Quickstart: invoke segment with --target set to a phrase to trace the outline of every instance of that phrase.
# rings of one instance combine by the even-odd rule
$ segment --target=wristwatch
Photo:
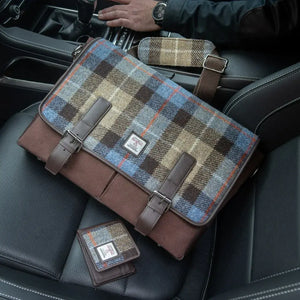
[[[165,12],[167,5],[167,1],[159,1],[155,6],[153,9],[152,14],[153,19],[155,23],[161,27],[162,27],[163,20],[164,18]]]

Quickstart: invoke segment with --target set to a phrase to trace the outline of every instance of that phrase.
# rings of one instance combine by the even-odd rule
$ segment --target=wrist
[[[154,7],[152,11],[152,17],[156,25],[162,27],[163,21],[164,21],[165,13],[167,6],[167,0],[159,0]]]

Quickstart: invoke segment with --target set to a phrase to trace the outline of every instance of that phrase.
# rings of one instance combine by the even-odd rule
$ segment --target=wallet
[[[77,237],[83,253],[92,281],[94,286],[96,286],[131,275],[135,273],[135,267],[131,261],[137,258],[140,254],[139,250],[125,226],[121,221],[113,221],[82,229],[77,230]]]

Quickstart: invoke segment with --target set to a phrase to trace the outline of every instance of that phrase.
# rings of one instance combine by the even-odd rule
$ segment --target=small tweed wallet
[[[206,57],[208,54],[212,54],[215,50],[215,45],[211,42],[207,40],[176,38],[154,37],[147,37],[140,41],[138,48],[138,57],[143,63],[151,65],[191,67],[202,67]]]
[[[134,265],[129,262],[139,257],[140,253],[137,247],[129,233],[121,221],[114,221],[83,229],[79,229],[77,233],[77,237],[82,250],[93,282],[95,286],[117,279],[119,279],[134,273],[135,271]]]

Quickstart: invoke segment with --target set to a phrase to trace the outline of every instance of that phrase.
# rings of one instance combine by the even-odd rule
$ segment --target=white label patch
[[[131,134],[123,146],[126,149],[133,154],[137,156],[140,154],[147,144],[147,142],[140,137],[134,133],[131,133]]]
[[[98,247],[97,246],[97,250],[100,256],[100,258],[104,261],[108,259],[112,258],[118,255],[118,253],[114,246],[112,242],[105,244]]]

